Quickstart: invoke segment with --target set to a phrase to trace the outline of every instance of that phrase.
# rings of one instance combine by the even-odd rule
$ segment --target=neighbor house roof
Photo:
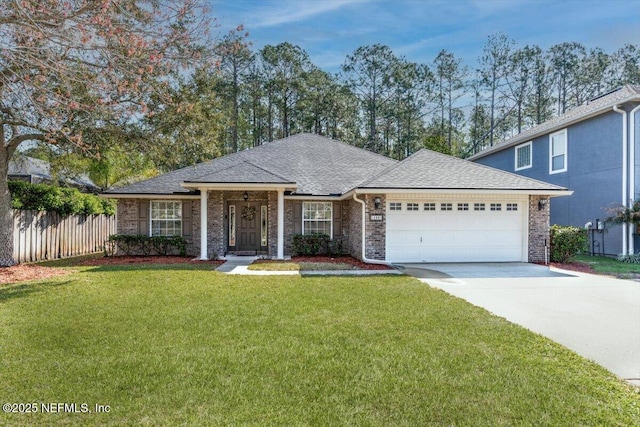
[[[342,195],[370,177],[383,171],[398,161],[331,139],[317,135],[304,133],[267,143],[260,146],[171,172],[143,181],[108,191],[107,194],[184,194],[190,192],[182,183],[239,183],[262,184],[275,183],[279,184],[292,183],[296,194],[323,195]]]
[[[15,156],[9,161],[8,170],[9,177],[34,177],[42,181],[53,182],[54,178],[51,173],[51,166],[49,162],[21,154]],[[75,176],[60,176],[61,180],[70,185],[84,187],[91,189],[98,189],[97,185],[87,176],[82,174]]]
[[[422,149],[406,159],[366,182],[357,187],[364,189],[425,189],[490,190],[530,190],[553,191],[565,191],[565,188],[489,167],[425,149]]]
[[[555,131],[576,123],[612,110],[613,107],[628,102],[640,102],[640,85],[626,85],[622,88],[597,98],[570,110],[562,115],[553,118],[541,124],[528,129],[509,139],[484,150],[470,157],[469,160],[473,160],[484,157],[490,154],[521,143],[526,142],[538,137]]]

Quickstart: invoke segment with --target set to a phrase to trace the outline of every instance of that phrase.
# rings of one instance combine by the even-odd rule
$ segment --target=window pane
[[[517,150],[517,167],[519,168],[526,167],[531,165],[531,145],[528,145],[523,147],[519,147]]]
[[[552,170],[559,170],[564,169],[565,165],[564,164],[564,155],[559,155],[552,158]]]

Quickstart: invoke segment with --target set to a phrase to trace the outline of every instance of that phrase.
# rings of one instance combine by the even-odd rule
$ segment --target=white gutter
[[[362,239],[361,245],[362,249],[362,260],[368,263],[375,264],[390,265],[389,262],[377,260],[369,259],[366,256],[366,205],[364,201],[357,198],[356,192],[353,195],[353,200],[354,200],[362,205],[362,223],[361,227]]]
[[[630,118],[629,132],[630,134],[630,149],[629,147],[630,155],[630,187],[629,191],[631,200],[630,203],[633,204],[636,198],[635,189],[636,172],[635,155],[636,148],[635,125],[635,115],[640,109],[640,104],[633,108],[629,114]],[[631,254],[635,253],[635,248],[634,239],[632,237],[630,241],[629,251]]]
[[[627,135],[627,112],[621,109],[617,105],[613,107],[613,111],[622,114],[622,198],[622,207],[628,207],[628,158]],[[622,254],[624,255],[628,254],[628,232],[629,228],[628,225],[623,225],[622,230]]]

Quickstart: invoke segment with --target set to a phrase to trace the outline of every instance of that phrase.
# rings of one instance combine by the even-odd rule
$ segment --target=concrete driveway
[[[620,377],[640,387],[640,282],[559,270],[537,265],[520,263],[498,263],[474,264],[402,264],[400,270],[417,277],[424,282],[470,302],[508,320],[547,337],[598,363]]]

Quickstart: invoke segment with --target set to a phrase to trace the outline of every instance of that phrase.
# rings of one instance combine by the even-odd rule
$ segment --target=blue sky
[[[414,62],[431,63],[441,49],[446,49],[462,59],[465,64],[475,67],[488,36],[501,31],[514,40],[517,46],[536,44],[544,49],[567,40],[581,42],[587,47],[600,47],[609,53],[626,43],[640,44],[640,0],[448,0],[210,0],[213,15],[219,26],[213,31],[220,37],[239,24],[243,24],[255,49],[288,41],[303,48],[310,56],[313,63],[326,71],[337,72],[348,54],[361,46],[379,43],[389,45],[396,55],[401,55]]]

